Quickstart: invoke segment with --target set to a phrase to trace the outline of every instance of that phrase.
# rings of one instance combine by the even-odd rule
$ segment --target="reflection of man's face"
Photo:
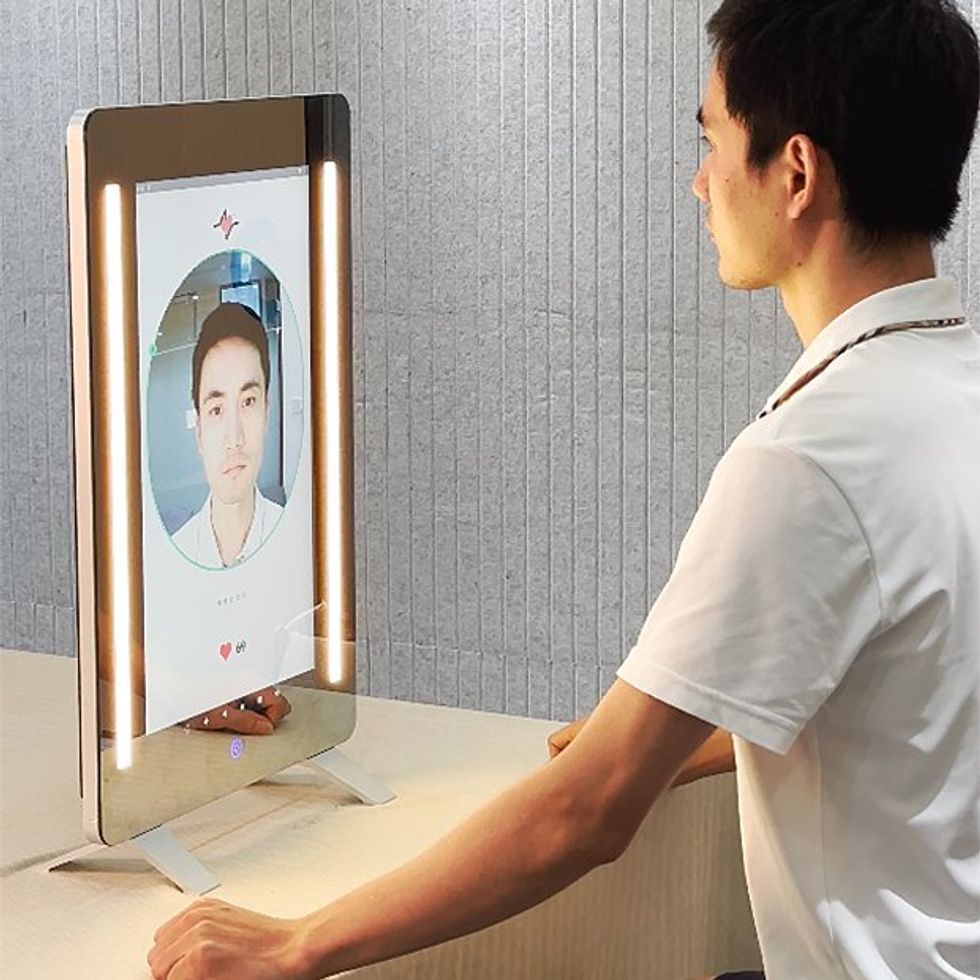
[[[201,366],[197,431],[197,444],[212,495],[224,504],[244,503],[253,492],[262,458],[268,415],[264,375],[259,353],[255,346],[241,338],[233,337],[221,340],[208,351]]]

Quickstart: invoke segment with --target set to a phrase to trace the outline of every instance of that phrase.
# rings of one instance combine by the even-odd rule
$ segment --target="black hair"
[[[958,183],[973,138],[980,98],[980,57],[976,33],[951,0],[724,0],[706,24],[724,84],[728,113],[748,130],[748,167],[761,174],[796,132],[807,135],[828,154],[834,166],[852,246],[864,254],[927,236],[932,244],[946,238],[960,202]]]
[[[202,367],[206,354],[220,341],[230,338],[240,338],[256,347],[259,355],[263,372],[266,394],[268,390],[270,377],[268,336],[260,319],[251,308],[239,303],[220,303],[204,320],[192,356],[192,380],[191,395],[196,410],[200,412],[199,389]]]

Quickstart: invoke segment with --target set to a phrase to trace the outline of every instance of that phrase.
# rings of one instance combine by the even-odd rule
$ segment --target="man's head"
[[[269,356],[267,336],[260,320],[248,307],[233,303],[222,303],[205,318],[192,358],[192,396],[197,414],[196,437],[206,476],[212,495],[224,504],[244,502],[253,492],[262,458],[268,419]]]
[[[709,206],[708,222],[719,249],[720,275],[726,283],[744,289],[778,284],[793,264],[799,264],[832,222],[856,258],[892,252],[913,243],[941,241],[949,230],[959,203],[958,182],[973,137],[980,94],[980,60],[975,33],[950,0],[724,0],[706,27],[716,56],[699,116],[709,145],[692,189]]]

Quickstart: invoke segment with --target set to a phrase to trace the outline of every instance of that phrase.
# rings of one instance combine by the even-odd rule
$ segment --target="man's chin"
[[[225,506],[235,506],[244,504],[253,498],[255,486],[254,481],[242,487],[234,486],[212,487],[212,496]]]
[[[751,291],[764,289],[774,285],[771,280],[757,274],[753,275],[747,274],[744,270],[734,269],[727,266],[723,258],[719,255],[718,270],[718,275],[725,286],[736,290]]]

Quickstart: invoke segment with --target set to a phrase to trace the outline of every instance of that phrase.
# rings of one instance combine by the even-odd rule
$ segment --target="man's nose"
[[[237,447],[241,445],[243,441],[243,430],[241,414],[237,407],[233,407],[228,412],[226,418],[226,441],[229,447]]]
[[[708,204],[707,183],[704,174],[704,163],[699,167],[693,180],[692,187],[692,191],[703,203]]]

